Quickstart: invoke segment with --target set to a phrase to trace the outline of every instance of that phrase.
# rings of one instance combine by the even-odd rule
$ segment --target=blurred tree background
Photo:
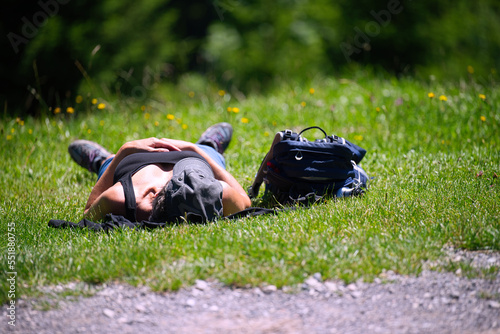
[[[118,96],[131,96],[139,99],[147,98],[148,87],[165,82],[174,83],[186,73],[201,73],[206,79],[230,91],[234,89],[245,92],[263,91],[276,80],[307,80],[317,75],[337,75],[349,73],[350,69],[367,67],[400,75],[413,75],[426,79],[431,75],[439,79],[459,79],[473,73],[479,78],[495,80],[500,63],[500,3],[496,0],[357,0],[278,0],[274,1],[220,0],[144,0],[140,1],[124,0],[4,0],[1,6],[0,101],[6,114],[36,114],[47,107],[62,106],[79,94],[104,92]]]

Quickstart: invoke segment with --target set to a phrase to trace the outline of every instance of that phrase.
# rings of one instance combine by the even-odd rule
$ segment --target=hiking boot
[[[101,146],[94,142],[85,140],[76,140],[69,145],[68,150],[73,160],[79,165],[97,174],[101,165],[106,159],[113,154],[109,152]]]
[[[232,136],[233,130],[232,126],[228,123],[219,123],[211,126],[203,133],[199,139],[196,144],[198,144],[210,146],[217,150],[222,155],[230,143]]]

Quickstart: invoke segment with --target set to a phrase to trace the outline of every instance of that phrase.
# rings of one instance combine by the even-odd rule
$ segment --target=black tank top
[[[127,156],[119,163],[115,170],[113,181],[113,184],[121,182],[124,192],[125,200],[126,218],[132,221],[136,221],[136,209],[137,205],[132,180],[132,176],[141,169],[149,165],[159,163],[174,164],[185,158],[192,157],[199,158],[204,160],[202,156],[197,153],[189,151],[173,151],[171,152],[151,152],[135,153]]]

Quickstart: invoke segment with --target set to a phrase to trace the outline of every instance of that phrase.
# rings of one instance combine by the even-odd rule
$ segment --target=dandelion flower
[[[218,93],[219,97],[220,95],[221,97],[225,95],[227,93],[223,90],[219,90]]]
[[[483,102],[486,98],[485,94],[479,94],[479,98],[483,100]]]
[[[14,128],[11,128],[11,132],[12,134],[16,131],[15,130]]]
[[[192,91],[191,90],[188,94],[190,98],[193,98],[195,95],[196,94]]]
[[[106,105],[103,103],[99,103],[97,107],[99,110],[105,109]]]
[[[230,107],[228,107],[227,110],[228,112],[232,112],[232,108]]]
[[[247,123],[249,122],[249,119],[245,117],[244,116],[241,120],[241,122],[246,124]]]
[[[429,92],[428,95],[429,98],[434,98],[435,96],[436,95],[432,92]]]
[[[67,113],[72,114],[73,114],[75,110],[73,109],[75,108],[70,107],[69,106],[66,110]]]
[[[92,130],[90,129],[88,129],[87,132],[89,134],[91,134]]]
[[[174,120],[175,118],[176,117],[172,114],[167,114],[167,119],[170,120]]]
[[[265,131],[264,134],[265,137],[269,137],[269,132],[267,131]]]
[[[104,126],[105,123],[104,120],[101,120],[99,124],[100,126]]]
[[[77,95],[75,99],[75,101],[77,104],[82,103],[83,99],[84,98],[80,95]]]
[[[480,116],[480,120],[484,122],[486,121],[486,117],[484,116]]]
[[[54,109],[54,114],[59,114],[61,112],[61,108],[57,107]]]
[[[306,102],[304,101],[303,101],[299,104],[303,107],[305,107],[306,106]]]
[[[97,104],[98,100],[95,98],[94,97],[91,101],[91,102],[93,105]]]
[[[233,109],[232,107],[232,112],[237,113],[239,113],[240,109],[236,107],[234,107]]]
[[[380,107],[376,107],[376,111],[379,112],[381,111]]]
[[[442,101],[447,101],[447,97],[444,95],[440,95],[439,100]]]
[[[145,111],[146,110],[146,106],[144,105],[141,106],[141,111]]]
[[[147,121],[148,119],[149,121],[150,115],[149,113],[145,113],[144,116],[144,117]]]
[[[314,88],[310,88],[309,91],[309,92],[312,96],[315,92],[315,89]]]
[[[33,131],[32,129],[29,129],[28,132],[30,135],[34,132]]]
[[[362,141],[363,140],[363,136],[361,135],[355,135],[354,138],[356,141]]]
[[[182,124],[182,129],[185,130],[189,127],[188,126],[187,124]]]
[[[468,65],[467,68],[468,73],[473,74],[474,72],[474,68],[470,65]]]
[[[6,138],[8,140],[12,140],[13,136],[11,135],[7,135]]]
[[[157,121],[156,120],[154,124],[157,128],[158,127],[160,123]]]

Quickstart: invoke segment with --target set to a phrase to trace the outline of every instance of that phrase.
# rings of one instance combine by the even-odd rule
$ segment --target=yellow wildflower
[[[249,119],[245,117],[244,116],[241,120],[241,122],[246,124],[247,123],[249,122]]]
[[[67,113],[72,114],[73,114],[75,110],[73,109],[75,108],[70,107],[69,106],[66,110]]]
[[[150,115],[149,113],[145,113],[144,116],[144,117],[147,121],[148,119],[149,121]]]
[[[141,111],[145,111],[146,110],[146,106],[144,105],[141,106]]]
[[[75,99],[75,102],[78,104],[82,102],[83,101],[83,97],[81,95],[77,95]]]
[[[7,135],[6,138],[8,140],[10,140],[14,137],[11,135]]]
[[[474,72],[474,68],[470,65],[468,65],[467,68],[468,73],[473,74]]]
[[[28,132],[30,135],[34,132],[33,131],[32,129],[29,129]]]
[[[440,95],[439,100],[442,101],[447,101],[447,97],[444,95]]]
[[[227,93],[223,90],[219,90],[218,93],[219,96],[223,96]]]
[[[103,103],[99,103],[97,107],[97,108],[101,110],[104,109],[105,109],[106,105]]]
[[[235,107],[233,109],[232,107],[232,112],[237,113],[239,113],[240,109],[239,111],[239,108]]]
[[[190,98],[193,98],[195,95],[196,94],[192,91],[191,90],[188,94]]]
[[[160,123],[157,121],[156,120],[154,124],[157,128],[158,127]]]
[[[105,123],[104,120],[101,120],[99,124],[100,126],[104,126]]]
[[[171,114],[167,114],[167,119],[170,120],[174,120],[175,118],[175,116]]]
[[[93,131],[90,129],[87,130],[88,134],[89,134]]]
[[[479,94],[479,98],[483,100],[483,102],[486,98],[485,94]]]
[[[428,95],[429,98],[434,98],[435,96],[436,95],[432,92],[429,92]]]
[[[61,108],[57,107],[54,109],[54,114],[59,114],[61,112]]]
[[[363,136],[361,135],[355,135],[354,138],[356,141],[362,141],[363,140]]]
[[[376,111],[379,112],[381,111],[380,107],[376,107]]]
[[[309,92],[312,96],[315,92],[315,89],[314,88],[310,88],[309,91]]]
[[[299,104],[303,107],[305,107],[306,106],[306,102],[304,101],[303,101]]]
[[[230,107],[228,107],[227,110],[228,112],[232,112],[232,108]]]
[[[91,101],[91,103],[94,105],[98,103],[96,102],[98,102],[96,98],[93,98]]]
[[[485,122],[486,121],[486,117],[484,116],[480,116],[481,121]]]
[[[268,137],[269,136],[269,132],[267,131],[265,131],[264,134],[265,137]]]
[[[11,128],[11,132],[12,134],[16,131],[15,130],[14,128]]]
[[[182,124],[182,129],[185,130],[189,127],[188,126],[187,124]]]

